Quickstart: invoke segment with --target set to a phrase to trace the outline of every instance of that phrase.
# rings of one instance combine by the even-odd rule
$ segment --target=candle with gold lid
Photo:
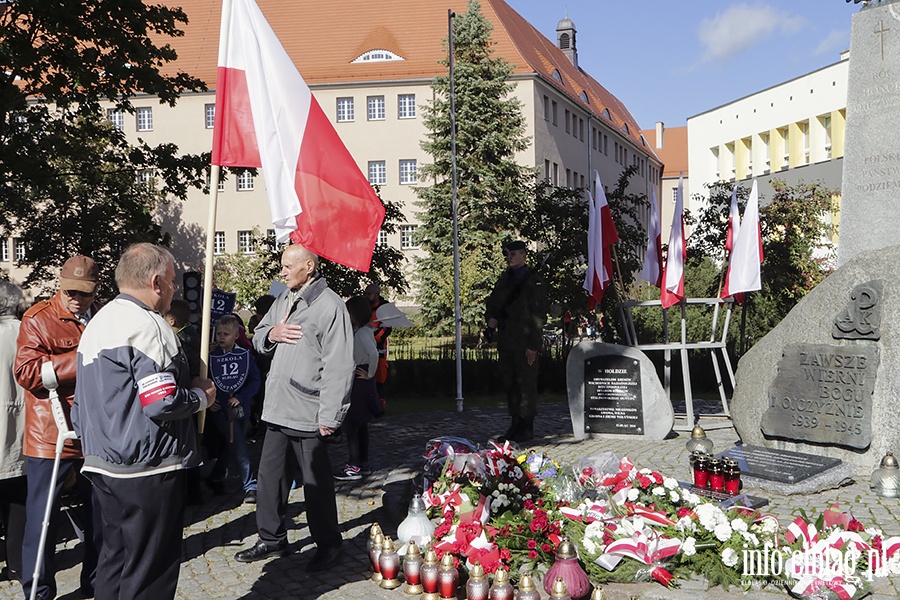
[[[503,567],[499,567],[494,575],[494,581],[490,588],[489,600],[512,600],[514,596],[514,589],[508,578],[508,573]]]
[[[459,573],[455,563],[453,555],[448,552],[444,554],[440,564],[438,574],[438,589],[441,599],[456,599],[459,584]]]
[[[488,600],[489,596],[490,582],[481,564],[476,561],[469,574],[469,578],[466,584],[466,600]]]
[[[416,595],[420,594],[424,591],[421,582],[421,568],[423,564],[423,558],[415,541],[410,541],[407,547],[406,554],[403,560],[403,571],[404,577],[407,583],[404,592],[411,595]]]
[[[379,528],[376,533],[369,551],[369,557],[373,572],[371,580],[378,583],[382,580],[382,576],[380,572],[379,559],[384,541],[384,537]]]
[[[400,558],[398,553],[394,547],[392,539],[388,536],[386,536],[382,545],[382,551],[379,556],[379,566],[382,579],[379,584],[382,589],[394,589],[402,584],[398,578],[400,570]]]
[[[523,574],[519,584],[518,591],[517,600],[540,600],[541,597],[539,592],[536,588],[533,580],[529,573]]]
[[[900,466],[897,461],[892,452],[887,452],[881,461],[879,468],[874,471],[871,478],[871,487],[878,496],[891,498],[900,497]]]
[[[563,600],[571,600],[568,591],[565,581],[559,576],[553,583],[550,596],[554,599]]]
[[[438,593],[438,581],[439,563],[436,552],[432,547],[428,547],[425,552],[424,559],[421,569],[421,581],[424,593],[421,600],[439,600],[440,596]]]

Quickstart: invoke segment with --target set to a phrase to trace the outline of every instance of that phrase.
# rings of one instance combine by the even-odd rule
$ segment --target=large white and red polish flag
[[[739,293],[761,290],[761,271],[760,266],[764,259],[762,245],[758,205],[758,192],[757,181],[754,179],[740,228],[736,235],[733,250],[731,254],[721,298],[732,296],[739,300]]]
[[[254,0],[224,0],[220,35],[212,163],[223,166],[263,168],[274,228],[279,241],[290,239],[323,257],[361,271],[368,271],[377,237],[385,212],[384,207],[323,111]]]
[[[661,288],[662,274],[661,221],[658,208],[658,204],[655,189],[651,188],[650,217],[648,225],[648,240],[641,274],[642,278],[658,288]]]
[[[588,268],[583,286],[589,295],[588,305],[591,310],[601,301],[605,290],[612,279],[612,262],[610,246],[620,240],[618,235],[598,172],[595,171],[595,199],[588,190],[589,212],[588,245]]]
[[[686,248],[686,238],[684,228],[683,201],[683,173],[680,177],[676,193],[676,201],[670,233],[666,261],[662,277],[663,283],[661,290],[661,303],[663,308],[668,308],[680,302],[685,297],[684,288],[684,267],[687,253]]]

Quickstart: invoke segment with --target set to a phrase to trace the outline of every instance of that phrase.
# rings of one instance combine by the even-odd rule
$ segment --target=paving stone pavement
[[[399,588],[389,592],[370,583],[365,545],[372,522],[380,522],[388,535],[396,534],[383,501],[385,494],[407,485],[420,472],[425,441],[439,435],[461,436],[481,444],[507,427],[508,419],[502,409],[469,409],[457,414],[453,400],[435,401],[431,412],[384,417],[370,423],[372,475],[359,482],[337,483],[338,514],[344,529],[345,557],[331,572],[309,574],[304,569],[313,551],[304,511],[302,489],[292,492],[289,509],[289,539],[296,551],[288,556],[244,565],[233,560],[234,553],[255,541],[256,530],[253,506],[243,504],[238,480],[228,480],[228,494],[221,496],[206,495],[205,503],[187,508],[183,554],[177,597],[185,600],[226,599],[312,599],[341,600],[410,598]],[[609,451],[632,458],[638,466],[651,467],[686,482],[689,478],[685,441],[690,437],[683,418],[676,422],[677,435],[662,441],[649,441],[631,436],[602,436],[579,442],[573,438],[566,404],[541,404],[533,447],[543,450],[561,462],[574,462],[577,458]],[[767,510],[783,523],[792,520],[797,507],[818,512],[837,502],[863,522],[881,527],[887,535],[900,535],[900,501],[876,497],[868,488],[868,473],[858,473],[853,483],[842,488],[805,496],[779,496],[751,489],[745,491],[770,500]],[[744,593],[717,588],[707,589],[703,581],[686,581],[678,590],[667,590],[656,584],[634,584],[606,586],[608,599],[716,599],[734,596],[763,600],[786,598],[787,594],[765,591]],[[76,540],[67,540],[57,545],[59,599],[72,600],[78,597],[79,551]],[[727,418],[703,416],[701,420],[718,452],[731,447],[738,438]],[[900,598],[900,576],[874,580],[873,599]],[[12,582],[0,582],[0,600],[22,597],[21,586]],[[341,443],[330,446],[335,469],[346,461],[346,447]],[[251,452],[258,456],[261,440],[255,442]]]

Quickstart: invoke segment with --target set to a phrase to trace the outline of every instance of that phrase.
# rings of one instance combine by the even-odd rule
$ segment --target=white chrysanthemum
[[[501,506],[499,499],[494,499],[491,503],[490,508],[491,506],[491,511],[492,513],[498,511]]]
[[[676,503],[680,501],[680,497],[677,491],[673,490],[672,489],[669,493],[669,497],[672,502]]]
[[[664,477],[663,481],[663,485],[666,489],[671,490],[675,490],[678,486],[678,482],[676,479],[668,477]]]
[[[727,523],[719,523],[714,528],[714,534],[716,538],[720,541],[725,542],[730,538],[732,534],[732,530],[731,526]]]
[[[638,499],[639,495],[639,490],[633,488],[628,491],[627,496],[628,501],[634,502]]]
[[[762,519],[759,524],[759,529],[762,534],[767,535],[773,535],[777,532],[778,528],[778,523],[777,519],[773,517],[767,516]]]
[[[509,499],[507,495],[505,494],[501,494],[498,499],[504,506],[509,504]]]
[[[652,472],[652,470],[648,468],[644,468],[639,470],[639,473],[645,475],[650,475]]]
[[[701,502],[700,498],[697,494],[683,489],[682,494],[682,498],[684,501],[692,506],[695,506]]]
[[[752,546],[759,546],[760,542],[758,538],[754,533],[746,532],[740,532],[740,534],[746,542]]]
[[[513,471],[514,475],[517,479],[521,479],[523,476],[523,472],[521,468],[517,466]]]
[[[655,496],[665,496],[666,494],[666,489],[661,486],[657,486],[652,489],[652,494]]]
[[[882,530],[878,528],[872,527],[868,528],[867,527],[864,531],[870,536],[874,537],[875,536],[883,536]]]
[[[492,493],[491,495],[496,498],[497,497],[500,495],[500,491],[499,489],[495,489]]]
[[[737,519],[733,519],[730,524],[732,529],[739,532],[748,532],[748,525],[745,520]]]
[[[695,509],[695,513],[701,525],[710,532],[716,527],[716,507],[711,504],[700,504]]]
[[[693,537],[689,537],[684,540],[681,548],[682,552],[687,556],[692,556],[696,554],[696,541]]]
[[[676,530],[684,532],[692,532],[696,530],[696,526],[693,520],[690,516],[685,516],[678,520],[675,525]]]
[[[589,553],[593,554],[598,553],[601,547],[604,529],[604,524],[600,521],[596,521],[586,526],[584,537],[582,541],[583,548]]]
[[[732,548],[725,548],[722,552],[722,563],[729,567],[733,567],[737,565],[738,561],[738,555],[736,551]]]

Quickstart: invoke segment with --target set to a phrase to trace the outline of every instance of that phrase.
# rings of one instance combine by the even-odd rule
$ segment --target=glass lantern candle
[[[691,437],[686,444],[686,449],[690,452],[700,451],[707,454],[711,453],[713,446],[713,442],[707,436],[705,431],[701,426],[697,425],[693,429],[691,433]]]
[[[398,553],[394,547],[392,539],[388,536],[386,536],[382,545],[382,550],[379,556],[379,567],[382,579],[378,586],[384,589],[394,589],[402,585],[399,579],[400,567],[400,558]]]
[[[489,600],[512,600],[514,596],[514,589],[508,578],[508,572],[501,567],[496,570],[494,577],[494,581],[490,588],[489,595]]]
[[[522,575],[519,585],[517,597],[517,600],[540,600],[541,598],[539,591],[537,589],[531,576],[527,573]]]
[[[438,590],[441,599],[456,599],[459,584],[459,572],[454,561],[454,557],[447,551],[441,560],[438,572]]]
[[[421,495],[417,493],[413,497],[408,508],[408,515],[398,527],[397,532],[397,539],[404,544],[408,543],[410,540],[414,540],[418,543],[423,544],[430,540],[434,531],[434,524],[428,519],[426,505]]]
[[[900,467],[897,460],[891,452],[887,452],[885,456],[881,460],[879,468],[872,473],[870,485],[872,489],[878,496],[892,498],[900,497]]]
[[[469,574],[469,578],[466,584],[466,600],[488,600],[489,596],[490,582],[481,564],[476,562],[471,570]]]
[[[412,595],[416,595],[420,594],[424,591],[421,582],[421,568],[423,564],[423,559],[418,547],[414,541],[410,541],[407,547],[406,555],[403,560],[403,573],[407,584],[403,592]]]
[[[382,580],[382,576],[380,572],[379,559],[384,541],[384,537],[380,530],[376,534],[369,550],[369,557],[373,572],[371,579],[374,582],[378,583]]]
[[[425,552],[424,559],[421,569],[421,581],[424,593],[421,600],[439,600],[440,596],[438,593],[438,580],[439,564],[435,550],[429,547]]]
[[[712,459],[709,463],[709,487],[715,491],[724,491],[724,475],[721,463],[718,459]]]
[[[698,487],[704,488],[707,487],[709,474],[708,467],[708,459],[706,455],[702,453],[698,453],[695,457],[693,464],[693,470],[694,484]]]
[[[728,459],[725,461],[724,474],[724,488],[727,494],[736,495],[739,493],[741,484],[741,472],[737,462],[732,459]]]
[[[564,538],[560,542],[556,549],[556,559],[545,576],[544,588],[547,593],[552,593],[552,587],[558,577],[565,582],[567,590],[573,597],[580,598],[587,595],[590,590],[590,579],[579,563],[576,546],[569,540]]]
[[[557,578],[554,582],[551,589],[550,598],[557,600],[571,600],[568,591],[565,581],[561,578]]]

